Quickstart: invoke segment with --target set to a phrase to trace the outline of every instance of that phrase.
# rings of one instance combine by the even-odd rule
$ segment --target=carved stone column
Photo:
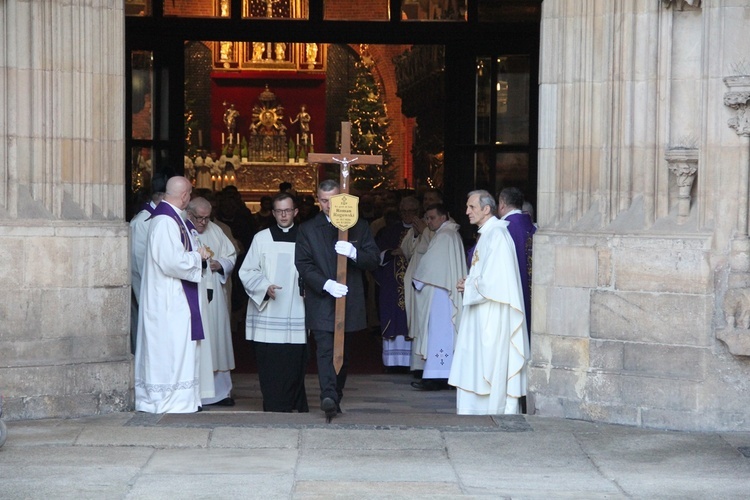
[[[748,104],[750,104],[750,76],[746,75],[724,77],[724,84],[730,89],[724,96],[724,104],[734,111],[734,115],[726,122],[737,134],[741,142],[740,155],[740,163],[738,173],[738,184],[739,188],[738,199],[739,206],[738,210],[737,233],[732,243],[732,268],[736,270],[750,271],[750,242],[748,238],[748,220],[750,196],[750,128],[750,114],[748,114]]]
[[[691,189],[698,169],[698,149],[684,149],[676,148],[668,151],[666,157],[669,166],[669,170],[676,176],[678,189],[678,224],[682,224],[686,221],[690,214]]]
[[[750,115],[748,107],[750,103],[750,75],[738,75],[724,78],[724,83],[729,89],[724,96],[724,104],[735,112],[727,122],[728,126],[736,132],[741,142],[738,176],[739,191],[738,196],[738,209],[737,236],[733,238],[730,259],[731,270],[728,280],[728,286],[723,299],[723,310],[726,327],[717,329],[717,337],[725,343],[732,354],[740,356],[750,356],[750,239],[748,239],[748,228],[750,165]]]
[[[130,287],[129,282],[128,227],[124,220],[124,3],[57,0],[6,0],[0,2],[0,226],[0,368],[5,419],[83,416],[132,408],[132,360],[128,343]]]

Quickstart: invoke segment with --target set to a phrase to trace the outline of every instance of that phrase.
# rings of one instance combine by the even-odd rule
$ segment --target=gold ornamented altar
[[[246,200],[255,200],[265,195],[272,195],[278,192],[280,182],[290,182],[298,194],[315,194],[318,182],[318,165],[306,163],[258,162],[242,162],[236,172],[236,186]]]

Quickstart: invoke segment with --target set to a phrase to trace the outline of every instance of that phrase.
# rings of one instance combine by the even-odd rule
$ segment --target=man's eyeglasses
[[[196,223],[206,223],[210,220],[210,216],[203,217],[199,217],[196,215],[192,213],[191,214],[192,218],[194,219]]]
[[[273,209],[273,211],[275,214],[282,215],[292,214],[294,210],[295,209]]]

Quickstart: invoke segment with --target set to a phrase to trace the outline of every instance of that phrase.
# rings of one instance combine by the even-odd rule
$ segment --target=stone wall
[[[750,309],[748,299],[748,139],[750,124],[741,132],[747,96],[741,74],[750,72],[746,59],[750,49],[750,7],[746,1],[701,2],[697,0],[613,2],[580,2],[576,0],[546,0],[543,4],[541,70],[540,79],[539,220],[541,228],[534,241],[531,406],[537,414],[672,429],[750,430]]]
[[[132,408],[132,372],[128,336],[129,315],[128,228],[124,220],[124,20],[123,3],[49,0],[32,1],[11,0],[0,3],[0,118],[0,283],[0,392],[4,419],[86,415]]]

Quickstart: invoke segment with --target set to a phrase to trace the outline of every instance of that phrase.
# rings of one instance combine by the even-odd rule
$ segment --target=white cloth
[[[194,164],[195,184],[196,189],[214,189],[214,184],[212,180],[212,175],[219,175],[221,171],[218,165],[218,162],[214,162],[211,157],[201,158],[203,157],[197,157]]]
[[[229,371],[215,371],[213,374],[213,384],[215,395],[212,397],[202,397],[202,405],[211,405],[230,397],[233,384],[232,386],[231,376]]]
[[[424,360],[437,354],[428,350],[429,337],[434,333],[439,335],[447,330],[451,332],[450,344],[446,344],[447,339],[435,345],[452,355],[455,336],[458,330],[462,309],[462,298],[456,287],[458,283],[466,274],[465,254],[462,241],[458,231],[460,226],[454,222],[446,221],[434,234],[429,243],[427,250],[420,259],[413,278],[414,285],[414,311],[416,323],[420,326],[414,330],[414,349]],[[448,307],[448,314],[444,316],[433,316],[432,309],[441,307]],[[442,290],[446,292],[449,301],[440,301],[441,297],[434,297],[435,290]]]
[[[142,276],[143,262],[145,257],[148,238],[148,231],[151,215],[150,211],[143,209],[131,219],[130,224],[131,284],[134,296],[139,301]],[[150,201],[151,208],[155,208],[155,204]]]
[[[404,281],[405,285],[404,289],[405,307],[407,318],[407,324],[410,338],[414,338],[419,332],[420,324],[415,320],[416,316],[415,300],[414,299],[415,291],[411,285],[414,274],[421,258],[427,250],[430,241],[435,234],[426,227],[419,235],[415,237],[415,232],[412,226],[402,240],[401,247],[405,257],[409,262],[404,277]],[[412,348],[410,367],[413,370],[422,370],[424,366],[424,359]]]
[[[295,243],[274,241],[269,228],[255,235],[247,255],[239,271],[239,276],[249,297],[246,320],[246,338],[255,342],[286,344],[306,344],[306,336],[304,303],[299,291],[299,276],[294,261]],[[266,299],[267,288],[272,284],[277,285],[282,289],[276,289],[274,300]]]
[[[201,255],[196,251],[187,251],[180,239],[181,230],[177,221],[167,216],[161,215],[152,218],[149,225],[148,240],[143,269],[135,360],[135,388],[136,410],[153,413],[183,413],[196,412],[200,403],[200,395],[198,379],[199,365],[198,352],[200,341],[191,341],[191,314],[181,279],[197,283],[201,280]],[[177,215],[180,210],[172,206]],[[185,225],[183,230],[189,234]]]
[[[224,233],[219,226],[209,221],[204,232],[194,237],[198,246],[207,246],[215,253],[211,259],[220,263],[224,273],[212,272],[209,267],[203,270],[203,277],[199,285],[199,291],[202,303],[202,315],[204,328],[207,332],[206,339],[210,340],[210,347],[212,358],[213,371],[224,371],[233,370],[235,366],[230,319],[231,313],[231,299],[229,287],[236,260],[236,251],[234,245]],[[208,303],[208,289],[213,290],[213,299]]]
[[[514,244],[507,229],[508,223],[492,216],[479,230],[480,235],[465,284],[463,310],[449,383],[457,387],[457,414],[497,414],[520,413],[519,398],[526,395],[526,362],[528,358],[528,348],[523,297]]]
[[[429,312],[429,331],[426,346],[427,354],[423,371],[422,379],[448,379],[452,364],[455,341],[455,328],[452,321],[452,312],[453,308],[448,291],[441,288],[434,288],[432,295],[431,306]]]

